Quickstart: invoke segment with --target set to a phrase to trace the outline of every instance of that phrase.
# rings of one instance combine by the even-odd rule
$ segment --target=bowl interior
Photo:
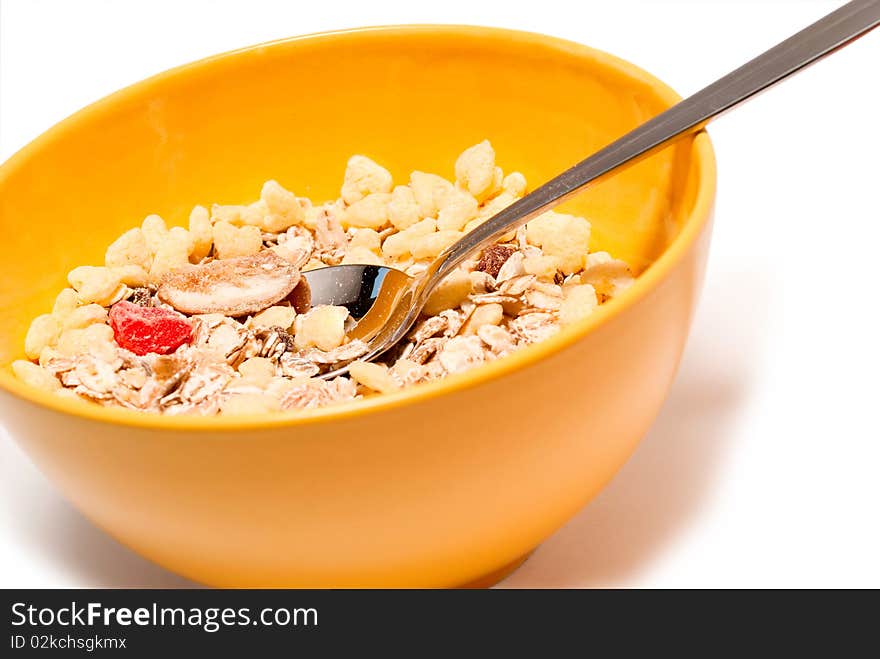
[[[504,171],[521,170],[533,188],[674,102],[674,93],[636,68],[585,47],[528,34],[482,28],[414,27],[353,31],[292,39],[219,56],[162,74],[113,95],[61,123],[0,167],[0,348],[0,368],[21,357],[23,338],[31,317],[48,311],[70,268],[84,264],[102,264],[106,244],[153,212],[174,224],[185,224],[192,205],[256,200],[263,180],[274,178],[297,193],[319,201],[337,197],[347,157],[363,152],[392,170],[396,182],[405,184],[410,170],[419,169],[452,178],[453,163],[460,150],[485,138],[491,139]],[[700,178],[690,139],[653,156],[565,205],[593,221],[593,248],[606,249],[642,271],[659,256],[688,220]]]

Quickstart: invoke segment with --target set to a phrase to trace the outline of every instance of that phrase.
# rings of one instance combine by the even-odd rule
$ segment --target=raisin
[[[148,288],[144,287],[140,287],[134,289],[130,299],[131,303],[143,307],[148,307],[152,306],[152,291]]]
[[[481,257],[475,268],[476,270],[485,272],[494,278],[498,276],[501,268],[516,250],[514,247],[506,245],[493,245],[483,250]]]

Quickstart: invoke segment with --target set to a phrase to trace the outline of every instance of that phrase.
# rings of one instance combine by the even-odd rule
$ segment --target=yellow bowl
[[[294,38],[220,55],[155,76],[97,102],[54,127],[0,167],[0,410],[4,422],[32,459],[81,511],[120,542],[170,570],[204,583],[222,586],[454,586],[495,580],[567,520],[613,476],[651,424],[667,393],[681,355],[703,275],[715,187],[715,167],[710,142],[704,133],[664,150],[567,204],[593,221],[593,244],[631,262],[641,274],[634,287],[579,325],[493,364],[399,393],[293,415],[207,419],[159,417],[60,399],[14,380],[8,365],[21,355],[28,319],[48,310],[68,271],[77,264],[100,264],[107,243],[151,212],[182,224],[194,203],[248,201],[269,177],[315,199],[335,198],[348,155],[364,152],[389,168],[399,182],[414,168],[450,175],[458,151],[489,137],[505,170],[521,170],[534,186],[678,100],[672,89],[631,64],[581,45],[535,34],[477,27],[417,26],[364,29]]]

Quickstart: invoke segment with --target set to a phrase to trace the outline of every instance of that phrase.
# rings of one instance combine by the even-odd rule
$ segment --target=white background
[[[505,582],[511,586],[731,586],[880,586],[880,365],[877,272],[880,261],[880,124],[880,30],[715,123],[710,131],[720,160],[717,220],[707,282],[680,373],[666,405],[641,447],[609,487]],[[296,34],[359,25],[422,22],[487,24],[546,32],[611,51],[650,70],[687,95],[836,7],[838,2],[526,2],[374,0],[369,2],[169,1],[0,0],[0,162],[70,112],[120,87],[167,68],[223,50]],[[60,497],[6,436],[0,436],[0,586],[178,586],[191,585],[134,555],[92,527]]]

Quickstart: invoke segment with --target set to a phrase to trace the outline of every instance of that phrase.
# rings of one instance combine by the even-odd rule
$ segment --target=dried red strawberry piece
[[[190,322],[183,316],[173,311],[159,307],[142,307],[127,301],[122,301],[112,306],[109,314],[110,324],[114,332],[114,336],[119,346],[141,356],[151,353],[168,354],[191,340],[193,328]]]

